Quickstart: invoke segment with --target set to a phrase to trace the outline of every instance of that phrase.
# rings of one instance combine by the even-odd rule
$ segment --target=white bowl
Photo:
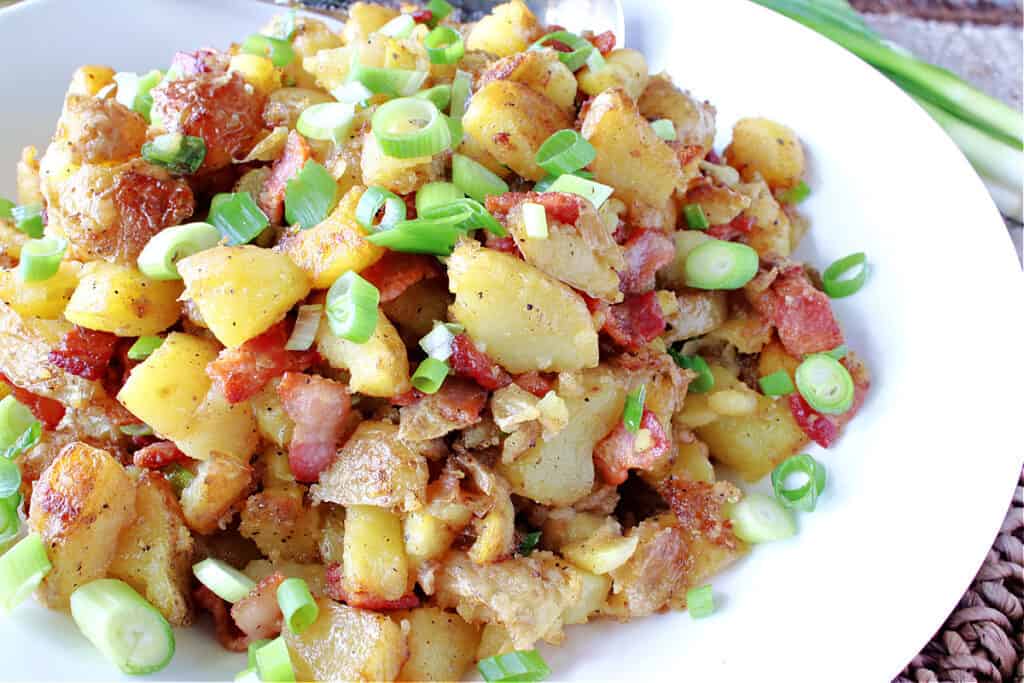
[[[931,636],[972,579],[998,529],[1021,464],[1022,279],[1003,223],[968,164],[937,126],[900,91],[848,53],[794,23],[741,0],[626,2],[629,45],[644,50],[653,71],[667,69],[678,83],[717,105],[723,146],[735,118],[764,114],[796,129],[809,152],[812,195],[804,206],[815,224],[800,253],[820,268],[851,251],[867,251],[873,272],[864,291],[834,303],[852,348],[865,357],[875,379],[868,400],[835,449],[815,453],[829,466],[829,487],[817,512],[800,517],[801,534],[789,541],[762,547],[713,582],[719,607],[714,616],[696,622],[683,612],[622,624],[607,622],[569,627],[564,647],[543,649],[557,679],[804,680],[889,681]],[[81,63],[106,63],[124,71],[166,67],[174,51],[225,45],[256,30],[275,8],[246,0],[164,0],[65,2],[38,0],[0,11],[0,45],[4,46],[0,194],[13,194],[14,164],[23,143],[46,148],[70,74]],[[119,674],[81,637],[68,617],[25,604],[0,624],[5,678],[13,680],[110,680]],[[178,653],[159,679],[227,679],[244,667],[244,657],[221,652],[207,626],[178,633]]]

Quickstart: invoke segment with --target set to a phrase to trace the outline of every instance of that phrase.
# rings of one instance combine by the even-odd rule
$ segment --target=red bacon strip
[[[634,231],[624,246],[624,254],[626,269],[620,273],[620,290],[627,294],[642,294],[655,288],[655,273],[674,259],[676,250],[674,240],[663,231],[650,229],[640,229]]]
[[[233,349],[223,349],[216,359],[207,366],[206,372],[230,403],[237,403],[248,399],[261,391],[268,381],[287,372],[301,372],[320,360],[316,351],[287,351],[284,347],[289,337],[286,322],[282,321],[258,336]]]
[[[599,51],[603,56],[607,56],[615,47],[616,43],[616,39],[615,34],[611,31],[605,31],[603,33],[593,36],[588,39]]]
[[[336,456],[339,441],[343,432],[345,419],[350,409],[351,402],[346,388],[341,384],[316,375],[306,375],[293,372],[286,372],[277,390],[285,411],[295,423],[293,434],[289,447],[289,463],[291,471],[299,482],[315,482],[322,471],[328,467]]]
[[[644,294],[627,296],[623,302],[608,307],[605,323],[602,329],[617,344],[627,349],[637,349],[645,345],[663,332],[666,324],[662,310],[657,300],[655,292],[651,291]]]
[[[436,259],[425,255],[388,251],[381,259],[361,272],[362,277],[379,289],[381,304],[396,299],[410,287],[420,281],[442,276],[443,272]]]
[[[295,176],[312,157],[311,148],[303,136],[293,130],[289,133],[282,155],[274,162],[270,175],[266,178],[258,196],[258,204],[273,224],[280,224],[283,217],[286,183]]]
[[[595,469],[604,482],[613,485],[622,484],[627,478],[629,468],[650,469],[668,449],[669,443],[667,436],[656,416],[650,410],[644,410],[640,426],[650,433],[651,443],[646,449],[638,452],[635,448],[637,434],[631,433],[622,421],[596,445],[593,454]]]
[[[433,12],[428,9],[415,10],[412,15],[414,22],[421,24],[425,24],[430,23],[433,19]]]
[[[753,217],[743,214],[741,214],[728,223],[710,227],[705,233],[710,236],[720,240],[729,241],[751,233],[756,222]]]
[[[822,352],[835,348],[843,343],[843,335],[834,315],[827,295],[813,287],[802,268],[795,266],[787,269],[776,278],[768,290],[762,293],[751,302],[756,311],[766,320],[775,325],[781,342],[789,354],[798,357],[811,353]]]
[[[514,376],[514,383],[521,388],[541,398],[553,389],[554,380],[535,370]]]
[[[450,366],[455,374],[473,379],[481,387],[488,390],[493,390],[506,386],[512,382],[512,376],[477,348],[468,335],[461,334],[456,336],[452,344],[452,355],[449,360]]]
[[[188,456],[178,449],[172,441],[158,441],[142,447],[132,455],[133,464],[137,467],[154,470],[160,469],[174,463],[186,463],[191,460]]]
[[[372,594],[363,592],[350,592],[345,588],[342,566],[336,562],[327,566],[325,586],[328,597],[353,607],[381,611],[405,609],[412,609],[418,607],[420,603],[418,596],[414,593],[409,593],[395,600],[388,600]]]
[[[568,224],[575,224],[579,216],[583,199],[570,193],[552,192],[539,193],[535,192],[508,192],[500,195],[489,196],[486,200],[486,208],[500,221],[504,223],[507,219],[507,214],[516,206],[524,202],[539,203],[545,207],[548,220]]]
[[[485,239],[485,246],[488,248],[510,254],[519,258],[524,258],[513,237],[509,236],[502,237],[498,237],[488,232]]]
[[[277,589],[286,578],[279,572],[275,572],[260,581],[247,596],[233,605],[230,612],[233,620],[249,642],[276,637],[281,632],[283,617],[277,598]]]
[[[191,593],[198,607],[209,612],[214,622],[216,638],[223,648],[232,652],[246,652],[248,645],[248,637],[239,630],[230,616],[228,603],[218,596],[205,586],[201,584]]]
[[[865,366],[853,356],[848,356],[840,362],[849,370],[854,383],[854,400],[850,410],[840,415],[827,415],[815,411],[798,392],[789,395],[788,399],[791,413],[797,423],[807,436],[822,447],[827,448],[835,443],[843,426],[853,419],[863,403],[870,386],[870,377]]]
[[[65,407],[59,402],[53,399],[35,394],[19,387],[12,383],[6,375],[0,373],[0,381],[8,385],[17,401],[27,407],[42,424],[44,428],[54,430],[65,414]]]
[[[48,358],[50,362],[68,373],[93,381],[102,379],[105,375],[115,351],[119,338],[111,333],[92,330],[76,326],[63,336],[58,346],[49,353]]]

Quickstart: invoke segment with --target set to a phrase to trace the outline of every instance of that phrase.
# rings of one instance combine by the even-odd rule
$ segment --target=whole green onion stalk
[[[892,46],[868,26],[846,0],[751,0],[801,23],[849,50],[879,70],[917,101],[943,128],[965,155],[986,185],[993,199],[1003,214],[1019,222],[1023,220],[1024,164],[1024,116],[1014,109],[974,88],[951,72],[920,60],[903,50]]]

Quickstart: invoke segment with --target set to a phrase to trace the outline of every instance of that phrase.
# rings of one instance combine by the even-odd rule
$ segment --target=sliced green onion
[[[461,60],[465,52],[465,47],[461,35],[454,29],[448,26],[439,26],[431,31],[423,41],[429,57],[432,64],[456,64]]]
[[[715,385],[714,377],[706,361],[700,355],[684,355],[673,349],[669,349],[669,354],[680,367],[691,370],[697,373],[697,378],[691,381],[687,388],[688,392],[697,394],[709,392]]]
[[[470,74],[464,71],[459,70],[456,73],[451,86],[451,100],[449,112],[450,116],[454,119],[461,120],[466,110],[470,94],[472,78]]]
[[[454,154],[452,158],[452,172],[454,184],[468,196],[481,203],[485,202],[487,196],[504,194],[510,190],[506,182],[491,171],[474,160],[461,154]]]
[[[163,344],[163,338],[158,336],[140,336],[129,349],[127,353],[128,358],[132,360],[139,361],[144,360]]]
[[[375,94],[359,81],[349,81],[338,87],[331,90],[331,94],[340,102],[350,104],[354,106],[367,106],[368,100]]]
[[[848,354],[849,350],[847,344],[840,344],[840,345],[828,351],[822,352],[826,355],[836,360],[841,360]]]
[[[283,615],[285,623],[290,631],[297,634],[301,633],[313,623],[315,622],[319,614],[319,608],[312,596],[306,581],[300,578],[291,577],[286,579],[277,587],[277,599]]]
[[[213,558],[207,558],[193,565],[193,573],[200,582],[218,596],[230,603],[238,602],[247,596],[256,586],[255,582],[246,575],[220,560]]]
[[[424,185],[417,191],[415,201],[417,215],[434,208],[445,205],[463,198],[464,194],[455,184],[447,182],[432,182]]]
[[[586,64],[594,52],[598,52],[590,42],[575,34],[567,31],[556,31],[545,35],[530,46],[530,50],[543,49],[548,41],[554,40],[563,43],[572,50],[568,52],[558,51],[558,56],[561,62],[572,71],[576,71]],[[600,64],[594,63],[598,69],[603,64],[603,58]]]
[[[176,493],[180,496],[183,490],[189,486],[195,478],[195,474],[180,464],[176,463],[165,473],[165,477],[174,489]]]
[[[383,25],[377,32],[388,37],[402,39],[408,38],[411,34],[414,28],[416,23],[412,16],[408,14],[401,14]]]
[[[820,413],[838,415],[847,412],[852,405],[855,393],[854,383],[848,370],[837,360],[825,354],[820,353],[807,356],[797,368],[795,374],[795,381],[798,391],[812,408]]]
[[[179,260],[193,254],[216,246],[222,239],[222,231],[207,222],[195,222],[163,229],[149,240],[137,259],[139,270],[147,277],[157,280],[172,280],[181,279],[176,264]]]
[[[353,271],[348,271],[333,283],[327,293],[325,310],[328,322],[335,335],[358,344],[364,343],[371,338],[377,326],[380,295],[379,290],[373,285]],[[388,231],[380,234],[387,234],[393,231]]]
[[[310,139],[331,141],[337,143],[342,142],[350,133],[354,124],[355,110],[354,104],[345,102],[326,102],[312,105],[303,110],[296,123],[296,128],[298,132]]]
[[[500,237],[506,234],[504,227],[476,200],[464,197],[445,204],[431,207],[423,210],[421,218],[427,220],[446,219],[452,227],[456,226],[465,231],[482,228],[495,235]]]
[[[262,680],[259,675],[258,671],[253,665],[235,675],[234,683],[261,683]]]
[[[785,191],[779,195],[779,201],[783,203],[794,205],[801,203],[810,195],[810,188],[802,179],[797,185]]]
[[[542,143],[535,156],[536,163],[549,173],[556,176],[577,171],[590,164],[596,157],[596,151],[592,144],[581,136],[579,132],[571,129],[563,129],[551,135]]]
[[[285,67],[292,63],[296,56],[291,44],[288,40],[266,36],[261,34],[252,34],[245,39],[241,47],[241,52],[269,58],[275,67]]]
[[[299,307],[296,322],[291,334],[285,346],[285,350],[292,351],[305,351],[311,347],[320,324],[323,310],[323,306],[319,304],[305,305]]]
[[[689,229],[706,231],[709,227],[709,222],[702,208],[699,204],[691,203],[684,206],[684,216]]]
[[[118,102],[142,115],[148,123],[152,121],[150,117],[153,100],[150,91],[163,80],[164,74],[158,70],[152,70],[143,76],[130,72],[122,72],[115,74],[114,79],[118,86],[115,98]]]
[[[823,492],[826,482],[826,471],[823,465],[807,454],[800,454],[789,457],[773,470],[771,480],[774,493],[783,506],[809,512],[814,511],[818,498]],[[788,487],[787,482],[790,477],[802,475],[804,479],[803,483],[795,487]]]
[[[43,209],[42,204],[37,203],[22,205],[16,205],[11,210],[11,215],[17,229],[22,232],[33,238],[41,238],[43,235]]]
[[[451,98],[451,86],[447,85],[438,85],[419,92],[412,96],[417,98],[426,99],[433,103],[439,110],[443,110],[449,106]]]
[[[428,357],[421,362],[411,378],[412,386],[425,394],[434,394],[439,390],[450,370],[449,366],[446,362],[433,358]]]
[[[6,220],[10,221],[13,220],[12,209],[16,206],[14,202],[8,199],[0,197],[0,220]]]
[[[668,141],[675,141],[677,138],[677,134],[674,122],[669,119],[661,119],[651,122],[651,126],[656,135],[663,140]]]
[[[550,191],[551,185],[557,180],[558,176],[552,175],[547,175],[535,184],[533,191],[535,192],[542,193]],[[582,170],[577,170],[571,174],[589,180],[593,180],[593,172]]]
[[[18,536],[21,526],[21,517],[19,513],[19,509],[21,505],[22,499],[21,495],[17,493],[0,500],[0,544],[5,545],[10,541]],[[11,462],[8,460],[4,459],[0,459],[0,462]]]
[[[123,434],[133,437],[137,437],[153,435],[154,433],[152,429],[149,425],[142,423],[135,423],[137,424],[121,425],[118,430]]]
[[[449,15],[453,11],[453,6],[445,0],[431,0],[426,4],[426,9],[430,11],[432,16],[431,21],[431,25],[434,26]]]
[[[522,213],[524,226],[527,237],[531,239],[546,240],[549,236],[546,210],[544,206],[540,204],[529,202],[524,202],[522,206]]]
[[[57,273],[67,247],[67,241],[56,237],[44,237],[29,240],[23,244],[20,256],[19,273],[21,280],[25,282],[34,282],[45,281]]]
[[[216,227],[231,245],[239,245],[248,243],[260,234],[269,224],[269,220],[256,203],[249,192],[222,193],[215,196],[211,202],[211,207],[208,218],[209,222]]]
[[[255,671],[256,665],[256,660],[255,655],[258,650],[271,642],[271,639],[258,639],[249,643],[247,649],[247,666]]]
[[[550,668],[536,650],[516,651],[487,658],[480,661],[477,666],[484,680],[490,683],[495,683],[509,681],[540,681],[550,675]]]
[[[418,71],[394,68],[372,67],[366,66],[360,63],[358,50],[354,50],[352,56],[348,80],[360,82],[374,93],[407,98],[419,90],[429,74],[427,71]]]
[[[644,409],[646,394],[646,384],[643,384],[637,389],[629,393],[626,398],[622,417],[623,423],[628,431],[635,434],[639,431]]]
[[[598,210],[614,192],[614,188],[571,174],[565,174],[558,177],[550,187],[548,192],[565,192],[575,194],[589,200]]]
[[[123,581],[112,579],[98,579],[80,587],[71,594],[70,605],[72,615],[81,632],[113,663],[127,674],[147,674],[162,670],[174,655],[175,641],[172,629],[160,612]]]
[[[7,448],[17,442],[19,438],[38,421],[28,408],[16,400],[12,394],[0,399],[0,448]]]
[[[280,682],[289,683],[296,680],[287,645],[283,638],[279,636],[254,652],[260,679],[265,682]]]
[[[42,432],[41,424],[38,420],[34,420],[12,444],[3,448],[0,452],[0,457],[12,459],[26,452],[38,443]]]
[[[165,168],[172,173],[182,175],[194,174],[201,166],[206,156],[206,145],[202,138],[193,136],[185,136],[179,133],[169,133],[158,136],[152,141],[143,144],[141,155],[146,161]]]
[[[773,397],[789,395],[795,391],[795,387],[788,373],[784,370],[780,370],[759,379],[759,384],[765,396]]]
[[[688,253],[685,262],[686,284],[692,287],[709,290],[728,290],[739,289],[749,282],[756,275],[759,264],[759,254],[752,248],[744,244],[717,240],[709,240],[699,245]]]
[[[33,533],[28,535],[0,556],[0,615],[5,615],[20,604],[36,587],[52,568],[47,556],[44,542],[39,534]]]
[[[395,158],[412,158],[429,157],[448,148],[451,141],[451,132],[443,117],[434,104],[428,100],[406,97],[389,101],[379,107],[372,117],[372,131],[385,155]]]
[[[521,556],[529,556],[532,552],[539,544],[542,533],[541,531],[533,531],[523,535],[522,539],[519,545],[518,551]]]
[[[447,361],[452,354],[452,345],[456,335],[460,333],[455,330],[455,326],[443,323],[436,323],[429,333],[420,339],[418,343],[421,349],[431,358],[441,361]]]
[[[378,228],[375,224],[377,215],[383,206],[384,213],[379,225],[379,229],[389,229],[399,222],[405,220],[407,213],[407,207],[404,200],[393,193],[379,186],[371,186],[365,190],[357,205],[356,214],[357,223],[367,231],[371,232]]]
[[[743,499],[730,507],[728,513],[735,535],[742,540],[751,543],[759,543],[780,540],[793,536],[796,532],[796,524],[792,514],[773,498],[762,493],[747,493]]]
[[[287,181],[285,195],[285,217],[290,225],[298,224],[304,229],[310,229],[325,220],[337,203],[337,192],[338,188],[336,180],[326,168],[311,158],[296,176]]]
[[[689,589],[686,594],[686,607],[692,618],[703,618],[711,615],[715,610],[713,591],[710,585],[703,586]]]
[[[17,494],[20,488],[21,482],[21,473],[17,464],[11,460],[6,458],[0,458],[0,499],[5,499]]]
[[[866,255],[862,252],[858,252],[839,259],[830,265],[822,274],[823,289],[830,298],[841,298],[853,295],[861,289],[867,280],[868,272],[868,266],[866,262]],[[852,271],[856,271],[852,276]]]
[[[443,114],[441,115],[449,129],[451,140],[450,147],[455,150],[461,143],[464,137],[464,128],[461,120]]]
[[[296,14],[295,10],[291,10],[281,15],[277,15],[274,19],[274,24],[272,37],[287,41],[291,40],[296,30]]]
[[[394,251],[410,253],[420,253],[446,256],[451,254],[458,239],[467,233],[460,226],[465,220],[467,213],[462,216],[445,219],[421,219],[401,221],[392,228],[375,233],[364,238],[369,242]]]

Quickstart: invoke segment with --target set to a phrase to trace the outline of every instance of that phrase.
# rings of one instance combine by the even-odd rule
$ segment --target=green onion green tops
[[[491,683],[510,681],[540,681],[547,677],[551,672],[547,664],[536,650],[515,651],[481,660],[478,664],[478,669],[486,682]]]
[[[478,201],[468,198],[459,198],[446,204],[429,207],[422,212],[422,220],[442,220],[447,221],[465,231],[482,228],[495,235],[500,237],[506,234],[503,227]]]
[[[592,144],[583,138],[578,131],[570,129],[564,129],[553,134],[542,143],[535,156],[536,163],[547,172],[556,176],[577,171],[590,164],[596,157],[596,151]]]
[[[732,522],[734,534],[742,540],[751,543],[761,543],[785,539],[795,535],[797,529],[793,515],[772,497],[756,492],[746,494],[742,500],[729,507],[728,516]]]
[[[685,262],[686,285],[700,289],[715,290],[728,290],[739,289],[749,282],[756,275],[759,264],[759,257],[756,251],[747,245],[719,240],[709,240],[699,245],[688,253]]]
[[[379,186],[371,186],[366,189],[358,202],[355,215],[358,224],[366,231],[372,232],[376,229],[391,229],[397,222],[405,220],[407,213],[407,207],[404,200],[393,193]],[[376,218],[382,207],[384,212],[379,225],[375,225]]]
[[[797,185],[783,192],[779,196],[779,200],[783,203],[796,205],[804,201],[810,194],[810,188],[802,179]]]
[[[183,490],[189,486],[195,478],[195,474],[181,465],[176,463],[165,473],[165,477],[174,489],[179,498]]]
[[[524,202],[521,209],[526,236],[530,239],[541,240],[547,239],[549,235],[546,209],[543,205],[531,202]]]
[[[11,216],[17,229],[22,232],[33,238],[41,238],[43,235],[43,208],[41,204],[37,203],[21,205],[14,206],[11,210]]]
[[[165,168],[172,173],[182,175],[193,174],[200,168],[205,158],[207,150],[204,140],[199,137],[183,135],[179,133],[169,133],[158,136],[151,141],[144,144],[141,153],[143,158],[151,163]]]
[[[13,445],[38,422],[29,409],[15,399],[11,394],[0,400],[0,448],[5,449]]]
[[[628,431],[635,434],[639,430],[643,414],[646,395],[646,384],[629,393],[626,398],[622,417],[624,425]]]
[[[451,97],[449,113],[452,118],[457,120],[461,120],[467,108],[471,87],[471,77],[469,73],[459,70],[456,73],[451,86]]]
[[[269,639],[258,639],[249,643],[247,650],[247,666],[255,671],[257,665],[255,655],[258,650],[272,641]]]
[[[814,410],[826,414],[838,415],[847,412],[852,406],[855,394],[855,386],[849,371],[837,360],[825,354],[813,354],[806,357],[795,372],[795,383],[800,394]]]
[[[421,362],[412,376],[411,381],[413,387],[425,394],[434,394],[439,390],[450,371],[450,367],[446,362],[433,358],[428,357]]]
[[[442,84],[426,89],[414,94],[413,97],[426,99],[432,102],[439,110],[443,110],[449,106],[451,99],[451,94],[452,90],[451,86]]]
[[[655,121],[651,122],[651,126],[656,135],[660,138],[666,141],[675,141],[677,137],[675,126],[672,120],[668,119],[660,119]]]
[[[230,245],[239,245],[249,243],[259,235],[269,224],[269,220],[256,203],[249,192],[224,193],[214,196],[208,218],[209,223],[213,225],[227,238]]]
[[[542,533],[541,531],[533,531],[523,535],[522,539],[519,545],[518,551],[521,556],[529,556],[532,552],[539,544]]]
[[[260,680],[266,682],[282,682],[289,683],[296,680],[287,645],[283,638],[279,636],[262,647],[255,651],[255,659]]]
[[[130,72],[119,72],[113,77],[118,86],[115,98],[118,102],[142,115],[149,123],[153,100],[150,91],[163,80],[164,74],[158,70],[152,70],[143,76]]]
[[[6,198],[0,197],[0,220],[13,220],[12,210],[15,206],[14,202]]]
[[[693,618],[702,618],[712,615],[715,609],[713,591],[711,585],[704,585],[702,586],[689,589],[686,594],[686,607],[688,611]]]
[[[430,60],[432,64],[456,64],[461,60],[465,52],[463,40],[459,33],[449,26],[439,26],[431,31],[429,35],[424,39],[423,43],[426,49]]]
[[[163,344],[163,338],[158,336],[140,336],[129,349],[127,355],[129,359],[137,361],[143,361]]]
[[[18,536],[21,526],[21,519],[19,514],[22,498],[20,494],[15,494],[0,500],[0,543],[5,545]],[[0,603],[4,598],[0,596]],[[5,459],[4,462],[11,462]],[[19,472],[19,482],[20,480],[20,470]],[[2,569],[0,569],[0,574],[2,574]]]
[[[428,76],[428,71],[418,71],[394,68],[371,67],[360,64],[358,51],[354,49],[349,74],[349,80],[360,82],[370,91],[374,93],[398,97],[409,97],[418,91]]]
[[[869,269],[866,260],[866,255],[862,252],[858,252],[840,259],[831,264],[822,274],[823,289],[830,298],[841,298],[853,295],[861,289],[867,280]]]
[[[453,6],[445,0],[430,0],[426,5],[426,9],[432,13],[431,24],[435,26],[453,11]]]
[[[413,158],[428,157],[447,149],[451,142],[451,132],[446,121],[434,104],[428,100],[410,97],[404,97],[386,102],[377,109],[372,118],[372,131],[381,149],[385,155],[396,158]]]
[[[615,191],[612,187],[583,178],[574,174],[563,174],[556,179],[548,189],[549,192],[565,192],[578,195],[590,201],[596,209],[600,208]]]
[[[788,373],[784,370],[779,370],[769,375],[759,378],[759,384],[765,396],[773,397],[789,395],[795,391],[795,387]]]
[[[5,458],[0,458],[0,499],[6,499],[18,493],[21,482],[21,474],[18,465],[12,460]]]
[[[407,38],[411,35],[416,23],[412,16],[408,14],[402,14],[389,21],[376,32],[389,37],[403,39]]]
[[[431,182],[420,187],[416,194],[415,203],[417,213],[421,214],[433,208],[445,205],[463,198],[464,194],[454,183],[446,182]]]
[[[312,596],[306,583],[302,578],[286,578],[277,588],[277,599],[287,627],[290,631],[297,634],[301,633],[315,621],[319,614],[319,608]]]
[[[535,184],[533,191],[540,193],[548,192],[555,181],[557,180],[558,176],[552,175],[547,175]],[[593,173],[583,170],[573,171],[573,175],[589,180],[593,180]]]
[[[222,238],[221,230],[208,223],[198,222],[165,228],[155,235],[144,247],[137,260],[138,269],[147,277],[158,280],[173,280],[181,278],[176,266],[177,261],[193,254],[216,246]]]
[[[680,367],[691,370],[697,373],[697,378],[691,381],[686,390],[691,393],[706,393],[713,389],[715,384],[714,377],[706,361],[700,355],[684,355],[675,350],[670,349],[669,354]]]
[[[365,93],[357,93],[355,102],[333,102],[314,104],[303,110],[296,123],[296,128],[298,132],[310,139],[332,141],[340,144],[350,133],[354,123],[355,111],[354,103],[366,98],[360,96]]]
[[[688,229],[699,230],[707,230],[710,226],[707,218],[702,208],[699,204],[687,204],[683,210]]]
[[[564,30],[549,33],[537,40],[529,49],[533,50],[547,47],[547,42],[556,41],[570,47],[570,52],[559,51],[557,55],[564,65],[572,71],[578,70],[586,64],[593,70],[603,67],[604,61],[600,53],[590,42],[576,34]]]
[[[193,565],[193,573],[200,582],[219,597],[230,603],[235,603],[248,596],[256,585],[254,581],[244,574],[222,561],[214,558],[207,558]]]
[[[72,593],[70,603],[72,616],[79,629],[105,656],[125,673],[134,675],[153,673],[166,667],[175,652],[175,641],[172,629],[162,614],[126,583],[113,579],[99,579],[81,586]]]
[[[336,280],[328,290],[325,309],[328,322],[335,335],[358,344],[364,343],[372,337],[377,325],[380,294],[377,288],[353,271],[348,271]]]
[[[822,494],[826,484],[826,468],[811,456],[806,454],[800,454],[789,457],[773,470],[771,477],[773,492],[783,506],[808,512],[813,511],[816,507],[818,497]],[[803,478],[803,482],[794,486],[789,486],[789,479],[794,476]]]
[[[23,244],[18,269],[21,280],[25,282],[35,282],[47,280],[55,275],[58,271],[67,246],[67,241],[59,238],[51,237],[45,237],[37,239],[32,239]]]
[[[0,615],[5,615],[20,604],[33,591],[52,568],[47,556],[44,542],[39,534],[31,533],[0,556]]]
[[[485,203],[486,197],[505,193],[509,191],[507,183],[491,171],[474,160],[460,154],[454,154],[452,160],[453,183],[464,193],[478,202]]]
[[[307,161],[299,173],[286,183],[285,200],[285,217],[289,224],[294,225],[298,224],[305,230],[316,226],[326,218],[337,203],[337,183],[329,171],[313,159]]]

